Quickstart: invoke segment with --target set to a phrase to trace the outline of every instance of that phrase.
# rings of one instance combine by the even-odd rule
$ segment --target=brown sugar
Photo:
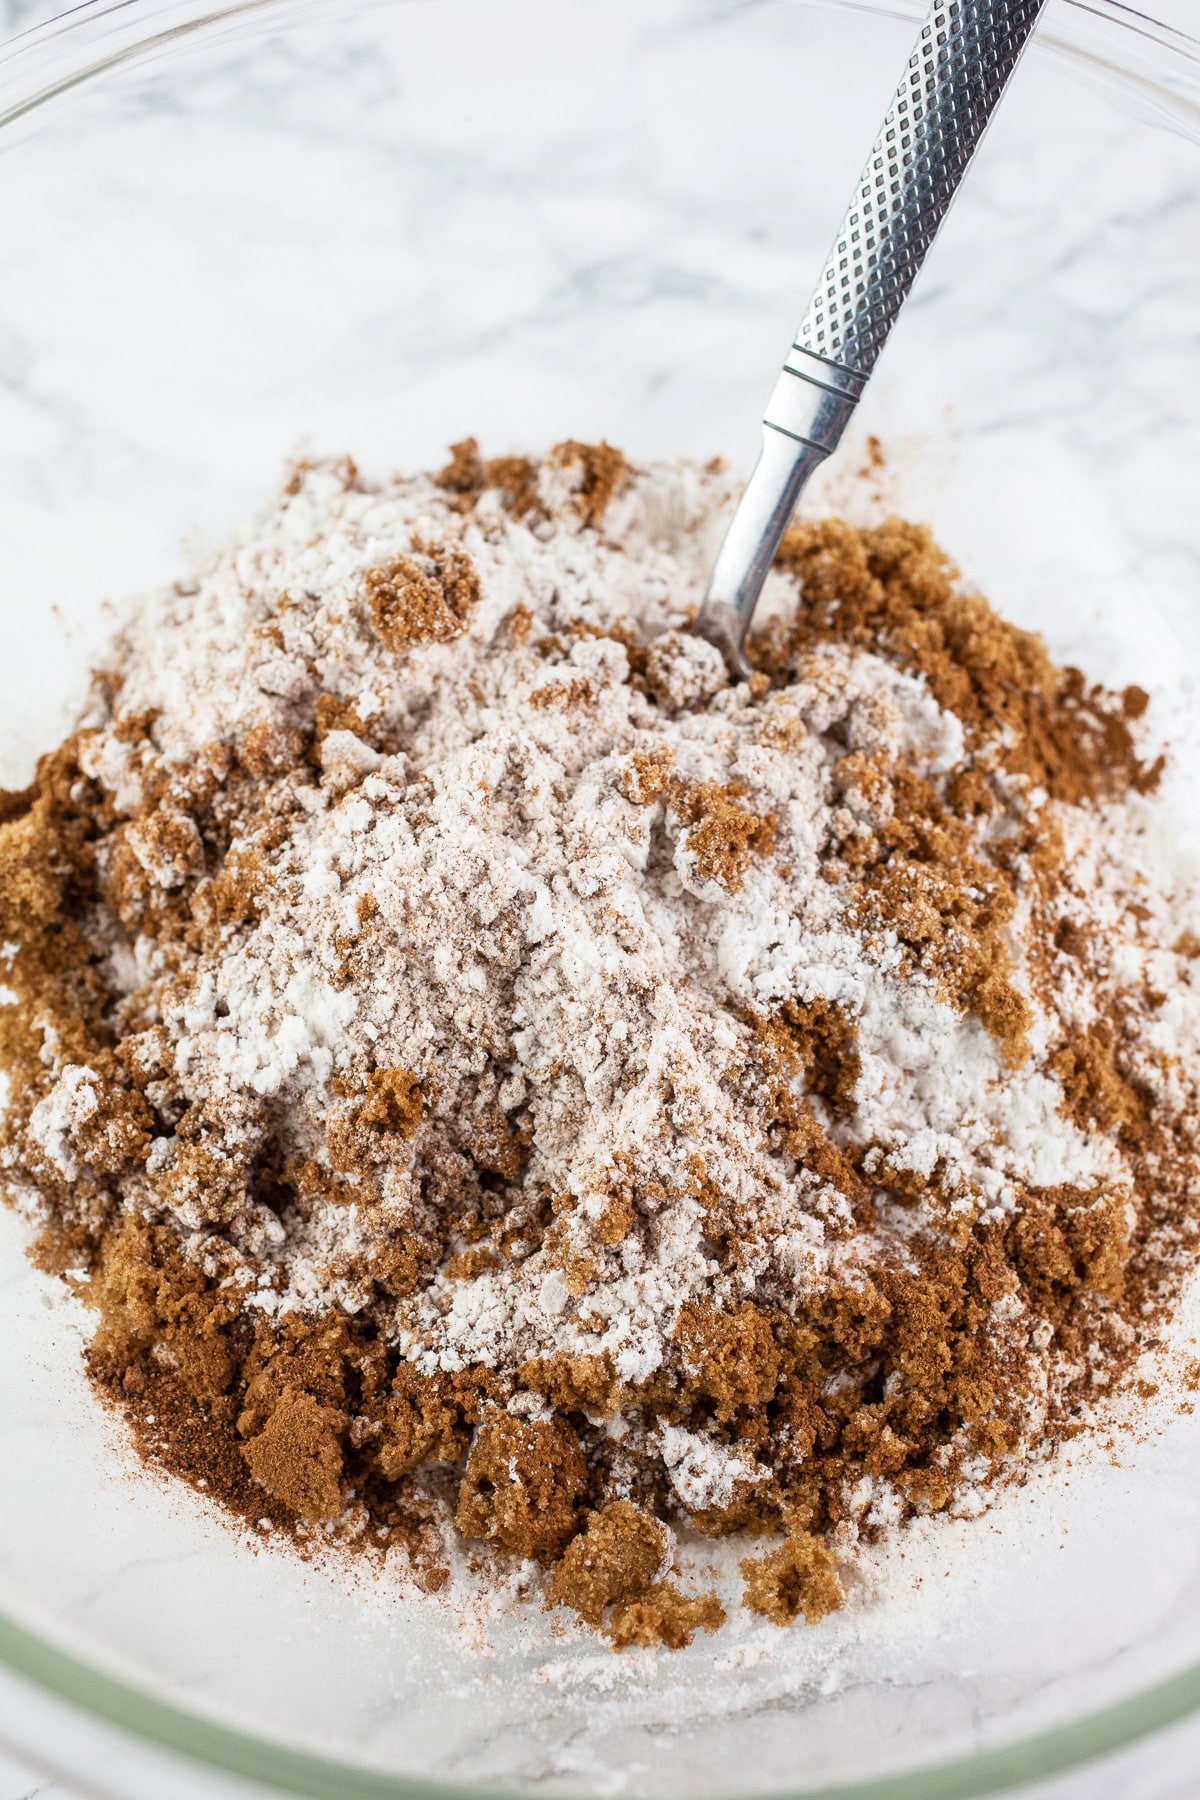
[[[582,1531],[571,1540],[554,1570],[548,1589],[550,1600],[573,1608],[587,1623],[598,1629],[607,1607],[642,1598],[657,1580],[669,1555],[670,1537],[662,1523],[622,1499],[591,1515]]]
[[[686,843],[696,860],[697,871],[703,879],[714,881],[731,892],[742,886],[753,853],[768,855],[774,845],[776,821],[773,814],[757,815],[741,804],[745,789],[738,783],[694,782],[675,776],[669,786],[671,808],[687,829]]]
[[[854,887],[863,924],[893,933],[915,965],[931,977],[948,1002],[977,1016],[1014,1063],[1023,1059],[1031,1017],[1026,1000],[1016,985],[1007,934],[1018,903],[1005,853],[981,855],[975,829],[978,813],[992,810],[979,802],[980,788],[961,779],[940,796],[929,783],[902,766],[875,767],[872,781],[880,821],[870,833],[856,832],[838,848]]]
[[[460,635],[479,596],[478,578],[469,557],[460,550],[431,546],[423,550],[419,561],[410,556],[398,555],[385,567],[369,569],[364,576],[364,594],[374,625],[387,648],[399,652],[416,644],[445,641]]]
[[[1144,1134],[1149,1099],[1119,1071],[1118,1062],[1121,1052],[1119,1025],[1112,1019],[1099,1019],[1072,1037],[1054,1057],[1054,1070],[1062,1083],[1068,1107],[1083,1129],[1116,1126],[1124,1137],[1136,1138]]]
[[[424,1105],[421,1083],[415,1075],[403,1069],[385,1069],[370,1071],[366,1078],[366,1092],[359,1111],[359,1122],[364,1125],[395,1133],[402,1138],[411,1138],[421,1122]]]
[[[483,492],[490,489],[498,492],[507,510],[518,520],[541,510],[537,494],[537,465],[526,457],[517,456],[483,459],[476,438],[470,437],[451,446],[451,461],[433,478],[438,486],[455,497],[463,511],[473,506]]]
[[[561,1553],[578,1527],[577,1506],[586,1488],[586,1466],[578,1441],[564,1422],[528,1422],[506,1417],[484,1424],[476,1436],[460,1487],[456,1521],[465,1538],[484,1537],[510,1552],[550,1562]]]
[[[735,1417],[740,1408],[766,1405],[774,1394],[781,1369],[769,1321],[750,1301],[731,1312],[723,1312],[706,1303],[690,1302],[681,1307],[675,1333],[683,1354],[684,1367],[695,1391],[713,1403],[717,1420],[728,1421]]]
[[[764,1047],[781,1062],[787,1074],[802,1073],[809,1089],[823,1098],[835,1115],[840,1116],[852,1109],[853,1097],[861,1072],[855,1023],[842,1007],[821,997],[807,1002],[791,998],[773,1014],[754,1021]]]
[[[621,789],[627,799],[639,806],[648,805],[669,787],[675,756],[670,746],[656,746],[651,749],[633,752],[628,759],[620,780]]]
[[[717,1632],[725,1622],[726,1614],[717,1596],[711,1593],[695,1597],[686,1596],[671,1582],[656,1583],[639,1598],[618,1603],[613,1610],[607,1634],[615,1649],[662,1646],[671,1650],[685,1649],[692,1643],[698,1631]]]
[[[538,465],[523,455],[484,459],[474,436],[451,445],[451,461],[433,478],[464,510],[474,506],[484,491],[497,492],[505,508],[514,518],[531,522],[546,513],[538,492]],[[610,500],[630,476],[629,465],[621,452],[603,441],[596,445],[569,439],[555,446],[547,460],[550,467],[578,472],[578,485],[573,492],[573,503],[583,524],[595,530],[602,525]]]
[[[550,454],[549,463],[564,468],[577,468],[582,476],[574,499],[584,524],[596,530],[602,523],[610,501],[629,477],[630,467],[623,453],[603,441],[594,445],[567,439],[554,447]]]
[[[924,676],[939,703],[957,715],[976,737],[998,745],[1009,772],[1023,774],[1054,798],[1074,804],[1133,788],[1140,793],[1154,791],[1162,762],[1143,763],[1137,755],[1130,727],[1146,708],[1142,689],[1130,688],[1123,697],[1106,696],[1073,668],[1056,669],[1039,637],[1004,622],[980,596],[961,594],[956,572],[926,527],[895,519],[862,531],[837,518],[794,525],[786,535],[776,565],[797,579],[805,601],[790,620],[770,626],[752,648],[752,658],[773,673],[788,666],[805,646],[830,638],[880,649]]]
[[[745,1604],[777,1625],[790,1625],[801,1613],[810,1625],[843,1605],[844,1597],[832,1554],[820,1539],[804,1532],[792,1534],[778,1549],[743,1561],[741,1567],[746,1582]]]

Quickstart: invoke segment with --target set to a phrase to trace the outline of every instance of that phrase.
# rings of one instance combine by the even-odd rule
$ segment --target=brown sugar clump
[[[437,486],[451,494],[473,501],[486,486],[486,466],[476,438],[471,436],[450,445],[450,461],[433,478]]]
[[[546,514],[538,493],[538,466],[523,455],[484,459],[476,438],[470,437],[451,445],[451,461],[433,477],[435,482],[461,510],[472,508],[486,490],[498,493],[504,507],[514,518],[527,520]],[[595,445],[568,439],[553,448],[548,459],[550,466],[575,472],[579,479],[573,495],[575,509],[583,526],[599,529],[610,501],[631,474],[623,453],[603,441]]]
[[[670,1536],[663,1524],[625,1500],[619,1500],[590,1515],[584,1531],[571,1540],[552,1573],[549,1589],[550,1600],[573,1608],[590,1626],[599,1627],[606,1607],[633,1600],[645,1594],[659,1576],[670,1548]]]
[[[782,1546],[761,1556],[744,1559],[740,1566],[746,1583],[744,1604],[779,1626],[790,1624],[802,1613],[810,1625],[843,1606],[844,1596],[833,1556],[819,1538],[800,1531],[790,1536]]]
[[[318,1404],[311,1394],[287,1388],[280,1397],[262,1431],[245,1445],[243,1455],[254,1479],[302,1519],[311,1523],[332,1519],[343,1505],[341,1437],[346,1425],[344,1415]]]
[[[0,825],[0,915],[7,931],[27,929],[52,918],[59,902],[60,888],[53,863],[53,838],[47,834],[44,818],[31,811]]]
[[[1083,1129],[1117,1126],[1124,1135],[1135,1139],[1143,1134],[1149,1101],[1118,1069],[1121,1046],[1118,1025],[1111,1019],[1100,1019],[1085,1028],[1054,1056],[1052,1065],[1063,1087],[1067,1108]]]
[[[602,523],[610,501],[630,475],[629,464],[622,453],[604,441],[594,445],[567,439],[554,447],[550,454],[550,462],[564,468],[579,468],[581,479],[575,496],[582,523],[596,530]]]
[[[696,782],[674,777],[669,788],[671,808],[686,828],[686,846],[695,855],[697,872],[702,879],[714,881],[731,893],[741,887],[753,853],[769,855],[775,842],[776,822],[775,814],[757,815],[740,804],[746,790],[740,783]]]
[[[513,456],[485,459],[481,456],[477,439],[470,437],[450,446],[451,460],[434,478],[435,483],[453,497],[457,505],[463,510],[473,507],[483,492],[490,490],[498,492],[505,509],[518,520],[542,511],[537,492],[537,465],[525,456]]]
[[[364,578],[364,596],[379,636],[390,650],[398,652],[423,643],[450,640],[462,634],[469,614],[479,597],[479,579],[468,556],[459,549],[429,546],[419,560],[399,554],[385,567],[368,570]]]
[[[92,1358],[124,1370],[137,1365],[144,1355],[161,1345],[181,1386],[197,1399],[208,1402],[228,1392],[239,1365],[229,1334],[236,1315],[229,1296],[214,1294],[200,1270],[184,1261],[168,1232],[127,1219],[103,1238],[87,1286],[88,1297],[101,1316],[91,1348]]]
[[[503,456],[487,460],[485,467],[484,488],[498,493],[505,508],[515,518],[521,520],[535,519],[543,513],[537,490],[537,465],[524,456]]]
[[[414,1074],[400,1067],[368,1071],[357,1096],[347,1105],[330,1109],[324,1124],[325,1153],[333,1169],[341,1173],[371,1180],[371,1170],[391,1161],[399,1152],[399,1145],[416,1137],[425,1113],[427,1096],[423,1084]],[[338,1078],[331,1086],[342,1097],[355,1093],[355,1085]],[[326,1184],[324,1175],[318,1178],[323,1188]]]
[[[621,790],[627,799],[639,806],[648,805],[669,787],[675,756],[671,746],[656,746],[648,750],[632,752],[618,780]]]
[[[503,1416],[481,1426],[470,1454],[459,1490],[456,1522],[465,1537],[485,1539],[512,1553],[550,1562],[563,1548],[578,1527],[578,1504],[586,1487],[586,1464],[577,1439],[564,1421],[530,1422]]]
[[[394,1133],[403,1138],[411,1138],[420,1124],[425,1105],[420,1080],[409,1071],[394,1068],[372,1071],[366,1077],[366,1092],[359,1111],[360,1123]]]
[[[297,731],[283,727],[270,720],[262,720],[249,727],[238,736],[235,744],[236,758],[243,771],[252,778],[259,779],[285,775],[301,762],[305,749],[304,739]]]
[[[14,790],[0,788],[0,826],[5,825],[25,815],[30,809],[36,797],[36,788],[32,784],[24,789]]]
[[[727,1421],[734,1417],[740,1407],[763,1406],[773,1397],[781,1366],[768,1319],[751,1301],[726,1314],[706,1302],[688,1302],[680,1311],[675,1333],[694,1391],[713,1402],[718,1420]]]
[[[592,682],[587,677],[576,677],[567,680],[548,683],[532,691],[528,698],[529,704],[536,708],[561,707],[569,710],[587,705],[595,699],[595,690]]]
[[[1044,1190],[1010,1225],[1010,1252],[1027,1289],[1044,1315],[1058,1323],[1080,1293],[1119,1297],[1125,1285],[1131,1246],[1128,1215],[1122,1197],[1062,1187]]]
[[[716,1632],[725,1622],[726,1614],[716,1595],[711,1593],[695,1597],[684,1596],[672,1582],[655,1583],[643,1596],[615,1605],[606,1632],[615,1649],[634,1647],[652,1648],[660,1646],[673,1650],[685,1649],[692,1643],[697,1631]]]
[[[584,1412],[597,1417],[610,1416],[621,1391],[610,1356],[565,1352],[549,1359],[531,1359],[520,1366],[518,1376],[522,1384],[534,1392],[544,1395],[555,1408],[564,1412]]]
[[[392,1392],[378,1401],[372,1410],[372,1420],[379,1425],[379,1435],[369,1441],[372,1461],[386,1482],[395,1482],[424,1464],[457,1463],[467,1450],[470,1435],[464,1424],[463,1409],[448,1382],[420,1375],[409,1365],[401,1364],[394,1374]]]
[[[346,731],[362,738],[366,732],[366,725],[353,701],[349,701],[332,694],[320,694],[315,703],[314,734],[318,748],[333,732]]]

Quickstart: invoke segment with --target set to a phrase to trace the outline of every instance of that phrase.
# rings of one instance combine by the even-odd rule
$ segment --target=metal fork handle
[[[748,674],[742,646],[758,597],[800,493],[813,470],[836,448],[1046,0],[935,0],[921,30],[764,413],[761,454],[726,533],[695,630],[721,647],[736,674]]]

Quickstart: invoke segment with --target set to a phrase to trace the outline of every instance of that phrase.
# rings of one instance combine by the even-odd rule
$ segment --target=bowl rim
[[[511,1789],[392,1774],[323,1756],[217,1722],[109,1674],[89,1658],[62,1647],[0,1609],[0,1666],[134,1740],[224,1773],[311,1800],[522,1800]],[[142,60],[182,39],[222,26],[291,14],[309,18],[326,10],[325,0],[85,0],[0,44],[0,131],[30,117],[52,101],[115,67]],[[1200,1712],[1199,1661],[1112,1704],[1005,1745],[864,1780],[773,1792],[768,1800],[973,1800],[1068,1772]],[[1200,38],[1122,0],[1057,0],[1036,33],[1035,52],[1064,58],[1136,98],[1153,119],[1200,143]],[[925,0],[804,0],[806,5],[914,21],[926,13]],[[14,1745],[18,1753],[31,1754],[31,1745]]]

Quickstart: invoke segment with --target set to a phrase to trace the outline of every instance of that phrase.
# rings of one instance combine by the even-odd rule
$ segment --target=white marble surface
[[[1043,244],[1047,280],[1046,319],[1058,331],[1069,314],[1095,343],[1097,366],[1107,345],[1118,350],[1143,291],[1147,316],[1156,306],[1176,322],[1180,306],[1194,305],[1200,191],[1188,187],[1185,163],[1163,150],[1160,164],[1133,145],[1129,121],[1114,112],[1107,124],[1088,113],[1073,147],[1071,119],[1046,119],[1041,139],[1014,147],[1009,176],[991,184],[992,221],[1027,204],[1042,161],[1050,158],[1061,175],[1077,154],[1082,206],[1087,207],[1087,171],[1101,167],[1125,195],[1125,214],[1096,205],[1094,234],[1071,260],[1056,259],[1052,244]],[[1055,466],[1055,506],[1076,507],[1071,555],[1101,545],[1093,571],[1099,594],[1112,572],[1140,559],[1166,608],[1175,603],[1182,618],[1194,601],[1199,548],[1193,496],[1200,438],[1189,406],[1163,409],[1161,383],[1152,358],[1132,373],[1116,413],[1106,412],[1103,393],[1092,391],[1056,340],[1036,376],[1096,434],[1075,460],[1065,455]],[[672,172],[669,254],[635,241],[626,214],[595,204],[583,223],[552,196],[524,217],[538,277],[565,310],[559,318],[533,294],[528,314],[546,333],[565,369],[571,366],[568,340],[582,286],[556,294],[552,280],[556,256],[576,268],[578,232],[591,230],[612,247],[611,261],[591,273],[601,318],[613,329],[605,342],[620,349],[622,334],[665,332],[671,318],[694,331],[697,309],[688,312],[688,290],[713,263],[712,247],[699,233],[688,238],[690,195],[684,173]],[[1064,1779],[1023,1789],[1034,1800],[1185,1800],[1200,1793],[1200,1722],[1187,1725]],[[720,221],[731,246],[745,258],[743,290],[710,286],[715,314],[752,318],[771,343],[772,313],[764,296],[793,280],[793,242],[764,231],[757,247]],[[1137,265],[1138,220],[1154,219],[1156,208],[1179,220],[1175,260],[1146,271],[1144,290],[1131,278],[1108,292],[1093,271],[1107,268],[1113,230],[1129,232],[1129,265]],[[0,371],[21,404],[29,404],[50,433],[64,430],[63,410],[54,403],[53,332],[45,325],[41,341],[30,335]],[[989,432],[978,447],[1007,469],[1027,423],[1016,404],[1007,413],[988,392]],[[964,542],[985,567],[1002,558],[982,525],[973,525],[973,495],[947,475],[940,492],[947,508],[957,504]],[[115,487],[144,471],[147,446],[98,432],[86,442],[97,458],[111,458]],[[35,1795],[77,1800],[68,1788],[0,1759],[0,1800],[30,1800]],[[337,152],[337,121],[334,115],[309,128],[289,121],[286,148],[310,173],[322,155],[323,131]],[[977,391],[966,346],[949,345],[947,382],[968,415]],[[636,284],[650,268],[660,280],[664,267],[682,297],[676,311],[639,303]],[[991,354],[1004,355],[1011,342],[1004,318],[987,308],[987,293],[971,292],[968,300],[985,322]],[[32,24],[49,10],[28,0],[0,0],[0,35]],[[252,128],[272,124],[270,78],[246,98]],[[721,71],[699,58],[688,74],[700,93],[719,91]],[[1181,25],[1195,24],[1195,0],[1173,0],[1157,9]],[[379,104],[361,59],[355,66],[356,91],[365,106]],[[740,390],[731,376],[722,389],[717,379],[704,394],[720,393],[729,417]],[[134,205],[156,204],[153,179],[129,185]],[[938,348],[917,316],[910,343],[924,352]],[[1035,513],[1040,469],[1022,492]],[[103,269],[97,273],[97,307],[111,296]],[[697,351],[725,346],[718,329],[712,339],[694,338]],[[523,298],[512,293],[509,312],[521,329]],[[1157,517],[1143,502],[1151,487],[1163,497]],[[681,378],[678,358],[661,378],[667,387]],[[46,1748],[72,1762],[70,1746],[62,1741]],[[688,424],[701,436],[699,399]],[[702,173],[711,182],[728,175],[715,167]],[[928,432],[937,428],[936,410],[923,419]],[[1157,457],[1153,482],[1143,471]],[[99,409],[103,392],[98,386],[91,397]],[[729,8],[709,7],[713,19]]]
[[[60,1784],[44,1779],[26,1767],[22,1767],[6,1756],[0,1756],[0,1800],[39,1800],[43,1796],[55,1795],[67,1800],[67,1792]]]
[[[1111,1757],[1101,1759],[1068,1776],[1049,1783],[1039,1783],[1012,1790],[1026,1800],[1195,1800],[1200,1794],[1200,1720],[1149,1739]],[[0,1752],[0,1800],[91,1800],[83,1791],[67,1786],[17,1762]]]

